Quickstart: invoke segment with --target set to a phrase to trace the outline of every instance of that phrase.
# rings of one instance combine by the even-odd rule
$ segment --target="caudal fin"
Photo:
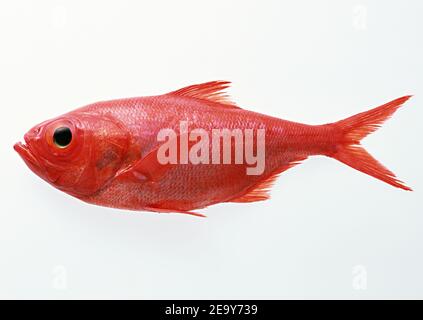
[[[374,158],[360,145],[360,141],[369,134],[378,129],[385,120],[389,119],[392,114],[412,96],[405,96],[387,103],[383,105],[370,110],[339,121],[333,124],[336,130],[341,130],[341,140],[338,144],[335,153],[330,156],[344,163],[353,168],[383,181],[391,185],[402,189],[411,191],[412,189],[407,186],[401,181],[396,178],[395,174],[386,168]]]

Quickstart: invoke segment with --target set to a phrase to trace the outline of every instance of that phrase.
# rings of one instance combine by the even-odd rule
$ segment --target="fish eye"
[[[56,146],[60,148],[65,148],[71,143],[72,139],[72,133],[70,128],[63,126],[56,129],[55,130],[53,136],[53,141]]]

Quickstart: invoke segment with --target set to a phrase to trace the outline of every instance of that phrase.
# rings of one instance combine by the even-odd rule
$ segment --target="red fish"
[[[269,199],[269,189],[277,176],[312,155],[324,155],[336,159],[353,168],[401,189],[411,190],[390,171],[373,158],[360,144],[361,140],[374,131],[402,105],[410,96],[401,97],[378,107],[336,122],[320,125],[308,125],[280,119],[242,109],[229,100],[223,91],[229,86],[229,82],[215,81],[186,87],[163,95],[105,101],[91,104],[35,126],[25,136],[25,143],[16,143],[14,148],[33,172],[58,189],[86,202],[98,205],[125,209],[161,212],[177,212],[200,215],[191,211],[221,202],[251,202]],[[265,166],[259,174],[248,175],[245,170],[252,165],[245,163],[186,163],[163,163],[157,159],[164,142],[157,138],[161,130],[167,128],[179,132],[176,140],[182,145],[181,120],[193,128],[200,128],[206,133],[212,134],[213,129],[234,128],[255,130],[255,136],[260,128],[265,130]],[[253,140],[253,149],[258,151],[258,141]],[[178,159],[182,157],[182,149],[178,149]],[[187,148],[193,148],[193,143],[190,139]]]

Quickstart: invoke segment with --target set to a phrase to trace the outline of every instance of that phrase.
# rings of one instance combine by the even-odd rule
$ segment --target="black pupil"
[[[67,127],[60,127],[56,129],[53,136],[54,143],[58,146],[63,148],[69,145],[72,139],[72,134],[71,130]]]

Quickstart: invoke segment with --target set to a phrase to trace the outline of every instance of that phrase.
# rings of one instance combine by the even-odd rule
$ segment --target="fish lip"
[[[19,142],[14,145],[14,150],[21,156],[24,161],[33,166],[37,168],[40,168],[40,165],[38,161],[32,152],[27,144],[20,142]]]
[[[55,183],[61,176],[51,176],[47,171],[45,167],[41,165],[40,161],[34,156],[34,152],[31,149],[28,142],[29,140],[27,136],[25,136],[26,143],[19,142],[14,145],[14,149],[21,157],[30,169],[38,175],[45,180],[50,183]]]

